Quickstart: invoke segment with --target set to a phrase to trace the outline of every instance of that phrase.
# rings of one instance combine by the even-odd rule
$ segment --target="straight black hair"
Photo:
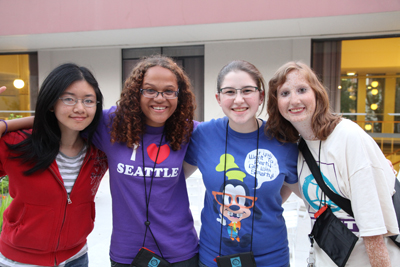
[[[35,117],[32,130],[32,134],[24,132],[27,137],[24,141],[13,145],[7,145],[15,154],[14,158],[22,159],[22,164],[30,164],[32,167],[23,174],[28,175],[40,170],[43,171],[48,168],[55,159],[59,151],[61,137],[61,133],[56,116],[52,110],[59,98],[70,85],[77,81],[85,81],[94,89],[97,100],[96,112],[93,120],[89,126],[84,129],[88,136],[87,141],[89,145],[102,115],[103,97],[96,80],[91,72],[87,68],[78,66],[72,63],[67,63],[61,65],[56,68],[47,76],[42,85],[39,92],[35,112]]]

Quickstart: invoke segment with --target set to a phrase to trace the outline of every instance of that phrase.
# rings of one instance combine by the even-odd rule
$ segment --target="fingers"
[[[0,89],[0,94],[6,90],[6,87],[5,86],[1,86]]]

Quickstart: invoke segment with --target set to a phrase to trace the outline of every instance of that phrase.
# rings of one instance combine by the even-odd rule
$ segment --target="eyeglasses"
[[[100,101],[96,101],[92,99],[88,98],[84,99],[77,99],[73,97],[67,97],[61,98],[61,97],[58,99],[62,100],[63,103],[70,106],[76,105],[78,102],[78,100],[81,100],[82,104],[87,107],[92,107],[96,106],[97,103],[100,103]]]
[[[221,192],[219,192],[213,191],[212,193],[217,203],[226,207],[230,207],[232,205],[236,205],[242,208],[246,208],[249,209],[253,207],[254,203],[257,199],[257,197],[246,196],[238,195],[233,195]],[[225,195],[223,202],[222,199],[223,195],[224,197]]]
[[[163,92],[159,92],[155,90],[151,89],[140,89],[141,94],[146,97],[149,98],[156,98],[159,94],[166,99],[173,99],[178,97],[179,89],[176,91],[171,90],[167,90]]]
[[[230,87],[221,88],[219,91],[224,97],[231,99],[236,98],[237,92],[238,91],[240,91],[242,97],[245,98],[249,98],[253,96],[256,91],[260,91],[258,87],[252,86],[245,86],[245,87],[238,89],[237,89]]]

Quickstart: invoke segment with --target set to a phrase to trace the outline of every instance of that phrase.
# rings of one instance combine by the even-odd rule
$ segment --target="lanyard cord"
[[[260,128],[258,120],[256,119],[258,129],[257,130],[257,139],[256,156],[256,164],[255,171],[254,188],[254,205],[252,223],[252,227],[251,242],[250,251],[252,251],[253,232],[254,228],[255,211],[254,211],[256,204],[256,196],[257,178],[258,160],[259,139],[259,128]]]
[[[224,217],[223,213],[225,205],[225,198],[226,178],[226,164],[227,152],[228,136],[228,132],[229,120],[228,120],[226,128],[226,136],[225,147],[224,168],[224,187],[222,203],[221,225],[220,236],[219,256],[221,256],[222,242],[222,236]],[[257,126],[257,137],[256,158],[255,176],[254,183],[254,210],[256,205],[255,201],[256,197],[257,175],[258,159],[259,137],[259,123],[257,119],[256,118]],[[253,232],[254,228],[254,221],[255,215],[253,209],[252,224],[251,240],[250,247],[250,251],[252,251]]]
[[[141,140],[142,146],[142,157],[143,171],[144,185],[145,191],[146,211],[146,222],[145,220],[146,229],[145,233],[142,247],[144,247],[147,234],[147,230],[149,230],[162,257],[164,258],[160,248],[150,227],[149,214],[149,205],[151,193],[153,182],[154,177],[154,173],[161,146],[162,141],[164,136],[164,132],[163,130],[161,137],[160,142],[157,153],[154,163],[151,179],[149,191],[149,194],[147,194],[146,175],[145,167],[144,162],[145,162],[144,153],[144,137],[143,135]]]

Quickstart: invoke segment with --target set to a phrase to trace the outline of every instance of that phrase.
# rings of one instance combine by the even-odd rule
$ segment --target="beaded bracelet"
[[[6,121],[1,119],[0,120],[0,121],[4,122],[6,126],[6,130],[5,131],[2,135],[2,136],[6,134],[8,129],[8,125]]]

